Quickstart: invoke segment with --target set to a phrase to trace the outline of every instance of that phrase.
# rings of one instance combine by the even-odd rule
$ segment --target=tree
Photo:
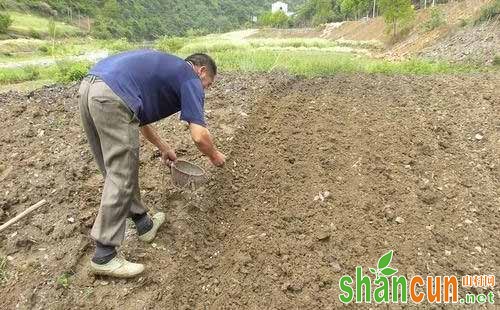
[[[13,21],[10,15],[6,13],[0,13],[0,33],[6,33],[8,28],[9,28]]]
[[[124,38],[132,39],[132,31],[129,31],[128,25],[135,28],[133,30],[139,31],[145,27],[143,23],[147,20],[132,17],[124,18],[127,11],[123,10],[121,11],[119,6],[117,0],[106,0],[102,9],[98,13],[95,20],[93,31],[92,31],[95,36],[102,39],[119,38]],[[135,9],[139,9],[136,5]],[[155,28],[151,28],[152,32]]]
[[[258,21],[262,26],[274,27],[279,28],[283,28],[288,27],[289,23],[289,19],[287,15],[282,11],[279,11],[274,13],[268,12],[263,13],[259,18]]]
[[[415,16],[415,12],[411,0],[380,0],[380,8],[382,12],[385,22],[388,27],[393,29],[393,35],[395,38],[397,34],[398,26],[401,29],[410,24],[414,20]]]
[[[326,0],[307,0],[298,10],[296,18],[298,23],[309,24],[315,25],[315,26],[331,21],[333,17],[333,3],[336,1]]]
[[[332,3],[331,1],[323,0],[319,0],[321,1],[317,1],[316,11],[313,17],[312,22],[315,26],[329,22],[332,16],[333,10]]]
[[[35,13],[52,12],[45,14],[58,18],[85,17],[89,32],[94,36],[100,38],[125,38],[136,41],[151,40],[164,36],[184,36],[191,29],[190,33],[221,32],[229,31],[240,27],[251,21],[253,16],[258,16],[262,13],[269,10],[272,1],[266,0],[254,0],[250,1],[236,0],[116,0],[0,0],[0,4],[6,6],[0,9],[3,14],[4,9],[14,9],[19,6],[26,10]],[[289,24],[290,18],[281,16],[277,20],[277,27],[284,27]],[[297,6],[306,0],[286,0],[291,10],[297,10]],[[325,14],[319,14],[316,21],[325,21]],[[333,0],[319,0],[333,3]],[[312,21],[312,15],[308,22]]]
[[[101,11],[101,15],[111,19],[115,19],[120,17],[120,8],[116,0],[107,0],[104,4],[104,6]]]
[[[341,11],[344,15],[346,17],[352,16],[356,19],[357,19],[364,15],[368,15],[371,5],[371,0],[342,0],[340,4]]]

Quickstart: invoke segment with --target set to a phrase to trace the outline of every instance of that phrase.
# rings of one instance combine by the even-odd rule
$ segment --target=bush
[[[429,20],[424,23],[424,30],[429,31],[430,31],[437,28],[446,23],[442,12],[439,8],[435,7],[431,7],[431,15]]]
[[[27,67],[23,67],[23,70],[28,81],[29,80],[37,80],[40,76],[40,70],[38,67],[32,66],[25,66]]]
[[[406,35],[407,32],[409,32],[415,19],[415,9],[410,0],[380,0],[379,3],[381,12],[383,12],[383,15],[386,26],[387,33],[392,32],[392,41],[395,42]]]
[[[0,33],[6,33],[8,28],[9,28],[13,21],[10,15],[6,13],[0,13]]]
[[[188,41],[187,39],[178,37],[164,37],[160,39],[159,39],[156,44],[156,48],[162,51],[174,53],[180,51]]]
[[[42,39],[42,37],[41,33],[32,28],[30,28],[29,31],[29,35],[31,38],[38,39]]]
[[[279,11],[274,13],[268,12],[263,13],[258,19],[258,23],[263,26],[268,27],[284,28],[289,27],[290,23],[290,19],[283,11]]]
[[[46,55],[49,55],[54,56],[61,48],[61,44],[57,43],[47,43],[45,44],[44,44],[39,47],[38,46],[38,51]]]
[[[51,51],[51,47],[45,44],[46,45],[41,45],[38,49],[41,53],[49,55]]]
[[[478,24],[484,22],[489,21],[500,16],[500,0],[496,0],[490,4],[486,6],[482,9],[478,18],[476,19],[475,24]]]
[[[81,80],[87,75],[91,67],[91,63],[87,62],[77,62],[75,63],[67,61],[57,62],[57,74],[56,78],[58,82],[64,83],[68,83]]]

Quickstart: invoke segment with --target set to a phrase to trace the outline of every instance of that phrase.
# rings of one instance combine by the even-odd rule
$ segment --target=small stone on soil
[[[316,237],[318,241],[323,241],[328,240],[331,236],[330,232],[328,231],[322,231],[318,233]]]
[[[389,209],[387,209],[384,211],[386,219],[389,220],[389,221],[394,219],[394,215],[395,216],[393,211]]]
[[[334,260],[330,262],[330,266],[334,272],[338,272],[337,273],[341,271],[342,269],[338,262],[335,260]]]
[[[405,222],[405,220],[401,217],[396,217],[395,221],[399,224],[401,224]]]

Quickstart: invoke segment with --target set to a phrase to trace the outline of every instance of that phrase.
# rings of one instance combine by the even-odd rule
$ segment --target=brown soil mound
[[[454,62],[464,62],[490,65],[494,63],[495,56],[500,55],[500,19],[494,22],[482,24],[478,26],[463,28],[453,33],[451,33],[445,38],[434,45],[423,50],[420,55],[425,57],[443,59]]]
[[[346,21],[342,23],[332,24],[327,24],[325,29],[322,34],[323,39],[324,38],[336,40],[341,39],[359,41],[377,40],[384,43],[387,39],[385,31],[385,24],[383,18],[379,17],[377,18],[366,18],[360,21]]]
[[[90,276],[87,265],[91,252],[88,233],[97,209],[101,182],[78,124],[78,117],[74,110],[74,89],[50,88],[27,95],[11,93],[0,98],[0,110],[4,116],[0,131],[2,199],[0,220],[4,221],[41,198],[47,198],[50,204],[0,236],[0,256],[8,256],[7,279],[0,287],[0,309],[25,308],[66,309],[77,307],[100,309],[292,309],[334,308],[338,306],[338,280],[342,274],[352,274],[356,265],[374,265],[379,256],[391,249],[395,251],[394,265],[404,275],[497,274],[500,266],[499,216],[500,206],[500,77],[496,75],[440,76],[433,77],[364,75],[341,75],[330,78],[301,79],[275,75],[226,75],[208,96],[208,118],[223,150],[229,155],[226,167],[221,170],[210,168],[190,143],[185,126],[173,119],[158,125],[165,137],[175,144],[182,157],[206,165],[212,176],[207,186],[195,193],[177,191],[164,177],[163,168],[150,146],[144,146],[141,156],[141,184],[145,203],[153,209],[167,211],[169,222],[152,246],[141,244],[129,229],[122,251],[129,259],[145,263],[148,269],[142,277],[129,281]],[[314,198],[325,191],[331,194],[323,201]],[[69,284],[56,280],[66,271]]]

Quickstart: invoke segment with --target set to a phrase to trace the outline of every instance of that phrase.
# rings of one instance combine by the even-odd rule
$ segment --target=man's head
[[[190,56],[185,59],[188,62],[192,64],[195,71],[201,80],[204,88],[206,89],[211,86],[214,81],[215,77],[217,73],[217,66],[214,60],[209,56],[205,54],[201,53],[197,53]]]

